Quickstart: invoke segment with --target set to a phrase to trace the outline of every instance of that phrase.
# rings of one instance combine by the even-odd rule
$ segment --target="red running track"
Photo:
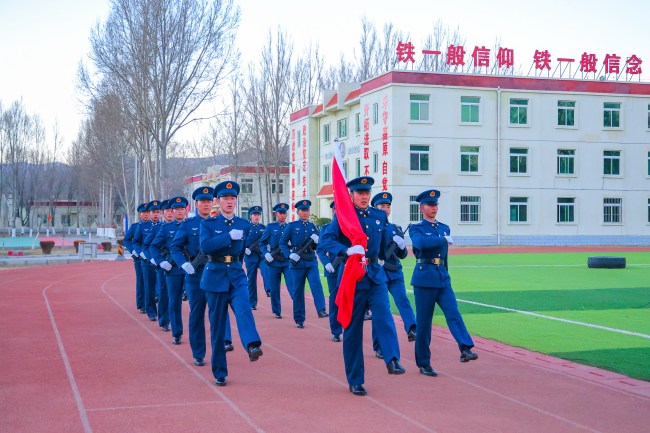
[[[149,432],[441,432],[647,432],[650,409],[650,384],[477,338],[478,361],[459,364],[457,347],[445,329],[435,327],[432,365],[441,373],[438,378],[423,377],[415,367],[413,349],[402,329],[398,329],[406,375],[388,376],[384,363],[373,356],[368,321],[365,329],[366,397],[353,396],[346,387],[341,344],[329,341],[328,319],[318,319],[309,299],[305,330],[293,327],[290,298],[283,292],[283,320],[273,319],[268,298],[263,296],[255,314],[265,353],[258,362],[250,363],[240,343],[228,356],[230,374],[226,388],[215,387],[209,366],[194,367],[186,334],[180,347],[171,345],[171,336],[134,309],[133,264],[129,262],[93,262],[56,266],[0,270],[0,317],[2,328],[0,343],[0,433]],[[184,303],[185,324],[189,307]]]

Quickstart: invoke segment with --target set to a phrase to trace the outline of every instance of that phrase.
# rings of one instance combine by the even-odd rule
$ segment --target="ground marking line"
[[[66,353],[58,327],[46,292],[48,288],[66,279],[76,278],[80,275],[72,275],[72,276],[61,279],[51,283],[42,290],[42,292],[56,339],[58,348],[61,355],[74,397],[79,413],[84,430],[87,433],[92,433],[92,429],[81,397],[80,392],[73,373],[69,359]]]
[[[119,274],[103,283],[100,290],[129,317],[153,337],[170,353],[200,380],[200,381],[209,386],[209,389],[225,401],[235,413],[236,413],[254,429],[257,433],[265,433],[265,430],[256,424],[251,417],[250,417],[222,392],[217,387],[214,383],[205,378],[194,366],[190,364],[163,341],[160,336],[155,333],[143,322],[128,310],[106,291],[106,285],[111,281],[119,277],[132,274],[130,273]]]
[[[425,431],[432,433],[436,433],[436,431],[412,419],[401,413],[377,399],[370,396],[364,396],[363,398],[371,401],[385,410],[397,416],[407,422],[416,426]],[[267,343],[263,344],[295,362],[321,375],[326,378],[335,382],[343,386],[347,384],[323,371],[310,365],[282,350],[274,346]]]
[[[509,268],[542,267],[584,267],[584,264],[538,264],[514,265],[509,265],[454,265],[453,267],[454,269],[459,268]],[[650,264],[627,264],[626,267],[650,267]],[[414,269],[414,266],[403,266],[403,269]]]
[[[183,403],[169,403],[165,404],[145,405],[121,406],[111,407],[91,408],[87,409],[88,412],[103,411],[121,410],[140,409],[152,408],[171,407],[179,407],[200,405],[215,404],[222,404],[226,403],[222,400],[218,401],[191,402]]]

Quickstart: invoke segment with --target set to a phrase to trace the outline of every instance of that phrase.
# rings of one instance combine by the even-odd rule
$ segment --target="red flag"
[[[358,219],[346,185],[346,180],[342,170],[343,162],[344,143],[335,140],[334,147],[334,155],[332,165],[332,175],[334,195],[334,200],[336,208],[337,220],[342,233],[348,238],[352,245],[362,245],[365,251],[367,244],[367,238],[365,233],[362,229]],[[345,266],[335,302],[339,308],[337,318],[343,328],[347,328],[351,321],[356,285],[364,276],[365,272],[362,262],[363,254],[356,254],[348,258]]]

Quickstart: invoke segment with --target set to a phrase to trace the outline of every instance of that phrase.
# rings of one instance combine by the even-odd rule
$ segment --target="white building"
[[[345,164],[348,179],[363,175],[375,177],[374,194],[385,189],[394,195],[392,220],[403,226],[420,219],[415,197],[425,189],[435,188],[441,191],[439,220],[449,224],[457,244],[490,245],[494,244],[563,245],[650,245],[650,83],[448,74],[404,71],[392,71],[362,83],[340,85],[336,92],[325,93],[323,104],[307,107],[292,114],[290,120],[292,153],[291,202],[307,197],[315,202],[314,213],[329,217],[329,203],[332,199],[331,168],[333,140],[337,137],[346,144]]]
[[[289,180],[289,167],[280,167],[279,183],[275,183],[275,168],[269,169],[270,182],[268,182],[264,167],[255,165],[241,165],[237,167],[237,176],[234,175],[234,167],[229,165],[214,165],[207,168],[206,174],[199,174],[185,179],[186,195],[190,201],[193,211],[194,203],[191,199],[192,192],[197,188],[204,185],[213,187],[222,181],[234,180],[240,184],[240,193],[238,199],[237,215],[248,219],[248,209],[252,206],[258,205],[262,206],[263,212],[262,220],[265,224],[272,220],[271,215],[272,206],[279,202],[288,202],[289,198],[288,184]],[[280,199],[276,201],[276,191]]]

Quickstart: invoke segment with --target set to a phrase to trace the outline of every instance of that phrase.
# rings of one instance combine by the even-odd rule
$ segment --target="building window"
[[[575,202],[575,198],[563,198],[561,197],[557,199],[557,223],[572,223],[575,221],[574,212]]]
[[[374,152],[373,155],[373,173],[376,174],[378,173],[379,169],[379,154],[378,152]],[[650,169],[650,151],[649,153],[649,171]]]
[[[356,113],[355,116],[355,131],[356,135],[359,135],[361,130],[361,118],[360,113]]]
[[[252,194],[253,192],[253,186],[254,180],[249,178],[244,178],[242,179],[241,180],[241,193],[244,194]]]
[[[296,174],[297,176],[296,181],[296,185],[300,186],[301,184],[301,170],[299,169],[297,169]]]
[[[515,174],[527,174],[527,163],[528,149],[522,148],[510,148],[510,173]]]
[[[283,194],[284,192],[284,179],[279,179],[278,183],[278,187],[276,189],[276,180],[272,178],[271,183],[271,193],[274,194]]]
[[[417,222],[422,220],[422,215],[419,204],[416,200],[417,196],[411,195],[409,198],[409,222]],[[650,209],[650,204],[649,207]]]
[[[517,223],[522,223],[527,222],[527,209],[528,197],[510,197],[510,222]]]
[[[70,215],[61,215],[61,225],[64,226],[70,226]]]
[[[650,103],[648,106],[648,129],[650,129]]]
[[[557,149],[557,175],[575,175],[575,150],[571,149]]]
[[[479,146],[461,146],[460,155],[460,159],[461,173],[478,173],[479,163]]]
[[[301,132],[299,131],[298,130],[296,135],[297,141],[297,147],[300,147],[301,145]]]
[[[620,128],[620,113],[621,103],[604,103],[604,121],[603,126],[606,128]]]
[[[460,196],[460,222],[480,222],[480,196]]]
[[[250,216],[248,214],[249,207],[244,207],[242,206],[241,208],[240,215],[245,218]]]
[[[429,95],[410,94],[410,121],[429,121]]]
[[[330,124],[327,124],[323,125],[323,143],[329,143],[330,141]]]
[[[649,177],[650,175],[650,152],[648,152],[647,165],[647,173]]]
[[[648,200],[648,217],[647,222],[650,223],[650,197]]]
[[[87,226],[91,226],[95,221],[96,217],[95,215],[87,215],[86,222],[87,222]]]
[[[349,162],[345,161],[343,163],[343,173],[345,178],[349,177],[348,176],[348,163]]]
[[[558,101],[558,126],[575,126],[575,101]]]
[[[604,165],[604,170],[603,175],[620,176],[620,157],[621,151],[603,151],[604,159],[603,158]]]
[[[374,103],[373,106],[373,125],[377,125],[379,122],[379,108],[378,103]]]
[[[479,123],[479,117],[480,97],[461,96],[461,123]]]
[[[528,104],[528,100],[524,99],[516,99],[510,98],[510,124],[515,125],[527,125]]]
[[[356,177],[362,176],[361,175],[361,162],[360,158],[357,158],[355,162],[356,162]]]
[[[331,165],[327,164],[323,166],[323,183],[329,183],[331,179],[331,175],[330,166]]]
[[[609,223],[620,224],[622,221],[622,198],[604,198],[603,205],[603,223]]]
[[[337,128],[338,138],[347,138],[348,134],[347,127],[347,118],[343,119],[341,119],[337,121]]]
[[[429,145],[410,145],[410,171],[421,171],[428,172],[429,168]]]

